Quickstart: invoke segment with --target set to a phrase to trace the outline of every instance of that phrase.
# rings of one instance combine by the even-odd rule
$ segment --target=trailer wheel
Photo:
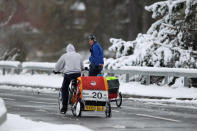
[[[105,112],[106,118],[109,117],[111,117],[111,107],[110,102],[106,102],[106,106],[105,104],[106,109]]]
[[[118,97],[116,100],[116,103],[117,107],[120,107],[122,103],[122,97],[121,92],[119,92]]]

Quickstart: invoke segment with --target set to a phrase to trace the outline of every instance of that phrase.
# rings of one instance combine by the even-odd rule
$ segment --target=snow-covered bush
[[[197,0],[168,0],[164,1],[158,2],[144,8],[153,13],[152,17],[158,19],[149,29],[146,34],[138,34],[136,40],[132,41],[126,41],[119,39],[111,38],[110,41],[113,44],[109,48],[110,51],[116,51],[116,59],[111,58],[105,60],[105,68],[110,69],[115,69],[119,68],[123,66],[139,66],[162,67],[173,67],[180,68],[178,67],[189,68],[197,68],[197,60],[191,56],[191,52],[195,52],[194,48],[195,44],[192,38],[190,31],[195,23],[196,16],[195,12],[197,11]]]

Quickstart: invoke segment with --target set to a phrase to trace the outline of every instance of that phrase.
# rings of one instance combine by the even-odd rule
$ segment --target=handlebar
[[[61,72],[57,72],[53,70],[53,73],[56,74],[61,74]]]
[[[82,70],[81,73],[82,77],[85,73],[85,71],[89,71],[88,68],[86,68]],[[56,74],[65,74],[62,72],[58,72],[54,70],[53,69],[53,73]]]

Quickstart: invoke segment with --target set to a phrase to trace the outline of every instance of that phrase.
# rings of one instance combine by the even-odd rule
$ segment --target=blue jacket
[[[91,63],[92,64],[99,65],[100,64],[104,64],[104,59],[103,50],[99,43],[98,42],[94,42],[94,43],[91,47],[90,49],[91,55],[89,58],[89,60]]]

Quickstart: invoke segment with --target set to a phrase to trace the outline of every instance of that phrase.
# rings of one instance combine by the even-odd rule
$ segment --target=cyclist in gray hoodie
[[[83,67],[82,63],[81,56],[80,54],[76,52],[74,46],[72,44],[68,44],[66,48],[67,53],[64,54],[60,57],[55,66],[54,73],[60,72],[64,73],[64,79],[62,85],[62,104],[63,106],[61,110],[59,111],[63,114],[65,114],[67,110],[68,101],[69,91],[68,92],[69,85],[71,81],[71,80],[76,79],[81,76],[81,70]]]

